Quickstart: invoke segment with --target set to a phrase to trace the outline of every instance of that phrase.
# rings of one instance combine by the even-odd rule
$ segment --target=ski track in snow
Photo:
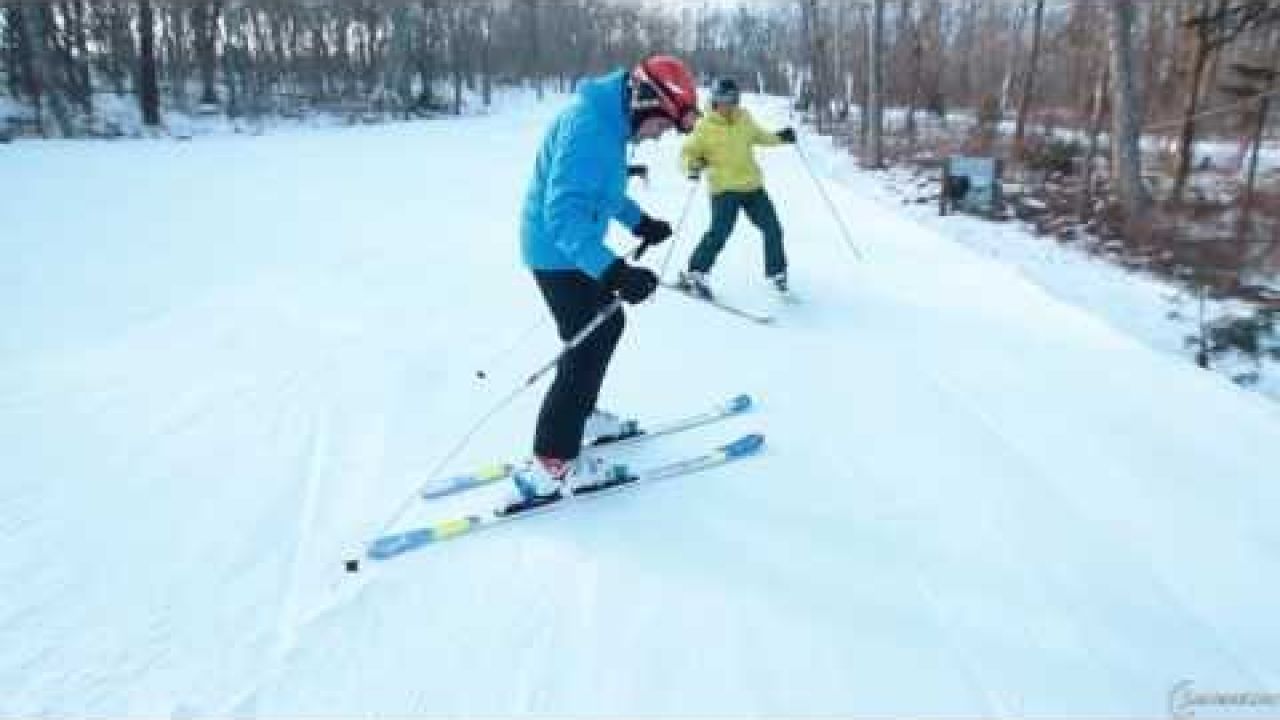
[[[757,402],[743,417],[620,451],[625,460],[646,465],[759,429],[768,439],[760,457],[581,503],[345,574],[341,568],[481,415],[558,348],[532,283],[518,263],[518,212],[528,166],[557,102],[516,104],[495,115],[406,125],[185,143],[15,143],[0,174],[0,213],[8,223],[0,303],[21,309],[0,334],[0,531],[17,549],[0,557],[0,713],[19,715],[573,714],[1164,715],[1173,683],[1190,678],[1202,689],[1261,692],[1280,682],[1275,656],[1276,489],[1267,483],[1280,461],[1280,415],[1271,403],[1136,342],[1028,282],[1019,272],[943,238],[883,200],[822,139],[758,152],[786,234],[798,302],[772,300],[762,276],[759,234],[741,220],[711,279],[725,299],[778,317],[762,327],[677,297],[633,307],[604,392],[610,407],[657,418],[744,390]],[[492,419],[445,469],[468,468],[524,449],[545,383],[537,385]],[[636,149],[654,179],[632,191],[645,209],[675,222],[690,191],[675,166],[678,138]],[[680,234],[646,260],[674,276],[709,220],[705,193],[697,191]],[[398,528],[480,505],[494,488],[439,503],[411,503]],[[807,172],[807,157],[853,235],[851,252]],[[785,124],[783,105],[754,99],[763,126]],[[619,251],[633,242],[614,229]]]

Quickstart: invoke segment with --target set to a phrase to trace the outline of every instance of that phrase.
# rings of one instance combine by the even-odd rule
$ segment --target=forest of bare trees
[[[586,74],[628,64],[655,48],[682,53],[705,73],[734,73],[773,93],[788,91],[787,13],[765,8],[733,11],[637,2],[480,0],[328,1],[163,0],[99,2],[57,1],[0,3],[0,92],[27,108],[22,132],[48,137],[90,135],[103,129],[95,110],[95,98],[103,94],[135,97],[150,124],[159,124],[160,110],[219,112],[234,116],[354,109],[398,113],[459,112],[466,96],[479,93],[486,104],[496,84],[565,91]]]
[[[629,64],[648,52],[667,52],[686,58],[704,81],[726,74],[753,90],[791,97],[817,131],[834,137],[870,168],[911,162],[926,166],[954,153],[995,155],[1021,180],[1032,179],[1058,213],[1101,235],[1106,226],[1133,242],[1193,216],[1232,219],[1236,256],[1274,253],[1280,228],[1280,179],[1257,168],[1261,139],[1274,138],[1280,113],[1267,113],[1280,89],[1280,4],[1272,0],[787,0],[739,4],[626,0],[8,0],[0,3],[0,138],[110,136],[131,133],[116,111],[122,104],[134,109],[143,132],[165,135],[168,118],[197,115],[231,118],[294,117],[323,112],[363,122],[444,113],[490,103],[495,88],[569,91],[582,76]],[[1228,148],[1239,182],[1225,182],[1225,201],[1206,190],[1204,179],[1222,160],[1195,160],[1194,143],[1208,139]]]
[[[859,2],[799,1],[801,41],[783,44],[810,50],[795,57],[797,86],[791,88],[818,128],[845,143],[865,167],[914,166],[933,180],[949,155],[992,156],[1003,162],[1010,213],[1032,222],[1041,231],[1067,243],[1087,238],[1091,249],[1123,263],[1187,280],[1210,292],[1246,296],[1261,278],[1280,276],[1280,169],[1259,172],[1262,151],[1276,152],[1280,113],[1270,112],[1280,91],[1280,3],[1270,0],[866,0]],[[933,197],[946,192],[934,181]]]
[[[822,111],[840,113],[868,105],[869,57],[876,6],[882,6],[884,104],[905,110],[902,127],[910,132],[920,113],[966,110],[976,113],[991,102],[1001,117],[1016,121],[1015,136],[1022,137],[1027,120],[1080,126],[1089,111],[1088,90],[1108,49],[1110,8],[1127,4],[1079,0],[782,0],[741,4],[623,0],[263,0],[35,1],[0,2],[0,92],[37,111],[33,118],[43,135],[84,133],[96,93],[136,96],[140,103],[185,110],[203,102],[231,114],[274,112],[304,104],[371,103],[410,112],[417,108],[456,109],[461,87],[474,92],[496,84],[567,88],[583,75],[626,64],[647,52],[664,51],[685,56],[704,77],[731,73],[756,89],[791,95],[817,94],[832,103]],[[1142,124],[1176,123],[1182,114],[1220,105],[1231,63],[1273,63],[1280,52],[1280,7],[1266,0],[1172,0],[1133,3],[1134,81],[1142,97]],[[1209,132],[1232,132],[1230,116],[1213,116],[1202,123]]]

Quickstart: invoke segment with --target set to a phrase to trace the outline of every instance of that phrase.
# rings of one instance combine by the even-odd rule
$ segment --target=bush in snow
[[[1029,168],[1033,170],[1064,175],[1072,175],[1077,159],[1084,157],[1084,146],[1077,140],[1066,140],[1059,138],[1047,138],[1040,137],[1030,139],[1026,145],[1024,158]]]

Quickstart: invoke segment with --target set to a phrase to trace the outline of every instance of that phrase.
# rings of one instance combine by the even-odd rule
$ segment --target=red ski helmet
[[[632,89],[632,114],[636,125],[647,115],[658,113],[670,119],[681,133],[691,132],[698,117],[696,84],[692,75],[682,61],[670,56],[658,55],[642,61],[631,72]]]

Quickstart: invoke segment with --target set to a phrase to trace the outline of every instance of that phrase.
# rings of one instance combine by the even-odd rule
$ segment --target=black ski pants
[[[622,335],[625,323],[623,313],[620,308],[559,361],[554,379],[543,400],[535,431],[534,452],[539,456],[566,459],[576,458],[580,451],[586,419],[594,409],[613,352]],[[566,343],[614,299],[599,281],[578,270],[538,271],[533,273],[543,297],[555,320],[559,337]]]

